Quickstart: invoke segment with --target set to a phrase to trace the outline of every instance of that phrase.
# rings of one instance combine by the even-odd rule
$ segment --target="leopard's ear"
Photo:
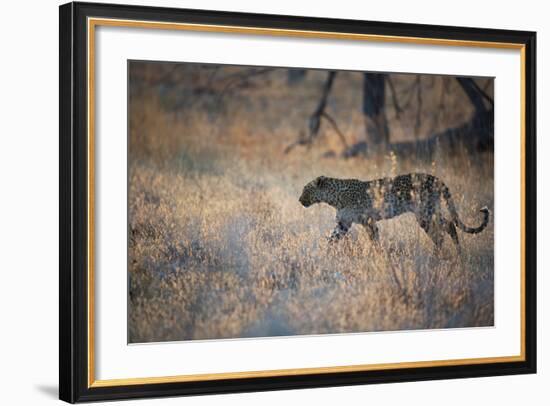
[[[320,176],[316,179],[315,183],[316,187],[321,188],[322,188],[326,185],[327,179],[325,176]]]

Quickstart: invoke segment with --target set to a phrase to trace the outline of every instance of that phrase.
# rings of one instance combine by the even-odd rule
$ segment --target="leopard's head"
[[[330,179],[324,176],[320,176],[315,179],[304,186],[302,193],[299,199],[299,201],[304,207],[308,207],[315,203],[326,202],[327,187]]]

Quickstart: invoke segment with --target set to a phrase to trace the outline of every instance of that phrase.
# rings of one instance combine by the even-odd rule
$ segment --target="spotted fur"
[[[369,181],[362,181],[355,179],[340,179],[321,176],[308,183],[304,188],[299,200],[305,208],[317,203],[325,203],[337,209],[336,220],[337,224],[329,240],[333,242],[339,240],[348,232],[353,223],[362,225],[371,239],[376,242],[380,239],[376,221],[392,218],[408,212],[414,213],[417,221],[433,241],[437,251],[441,248],[445,232],[449,234],[460,253],[460,246],[456,227],[467,233],[475,234],[484,230],[489,222],[489,211],[486,206],[480,210],[483,214],[483,222],[477,227],[468,227],[460,219],[448,187],[438,177],[421,173],[412,173],[391,178],[385,178]],[[447,219],[442,214],[441,201],[445,201],[451,218]]]

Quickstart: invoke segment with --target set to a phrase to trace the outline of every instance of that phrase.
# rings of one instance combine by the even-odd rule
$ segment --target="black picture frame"
[[[535,32],[348,20],[271,15],[89,3],[70,3],[60,6],[60,32],[59,36],[60,62],[60,90],[59,121],[60,125],[59,158],[60,203],[59,300],[60,334],[59,349],[60,357],[59,396],[63,401],[74,402],[169,396],[242,392],[441,379],[536,373],[536,85],[536,36]],[[525,255],[524,308],[525,358],[521,361],[381,370],[213,380],[209,381],[158,383],[94,387],[89,385],[88,372],[88,282],[87,278],[88,252],[87,238],[88,233],[87,148],[87,21],[88,17],[252,27],[309,31],[340,32],[373,35],[520,44],[525,49],[525,78],[524,141],[525,145],[524,198]]]

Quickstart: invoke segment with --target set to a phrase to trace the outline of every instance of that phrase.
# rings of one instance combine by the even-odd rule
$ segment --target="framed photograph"
[[[530,32],[69,2],[60,11],[60,398],[69,402],[300,388],[530,373],[536,372],[536,289],[535,32]]]

